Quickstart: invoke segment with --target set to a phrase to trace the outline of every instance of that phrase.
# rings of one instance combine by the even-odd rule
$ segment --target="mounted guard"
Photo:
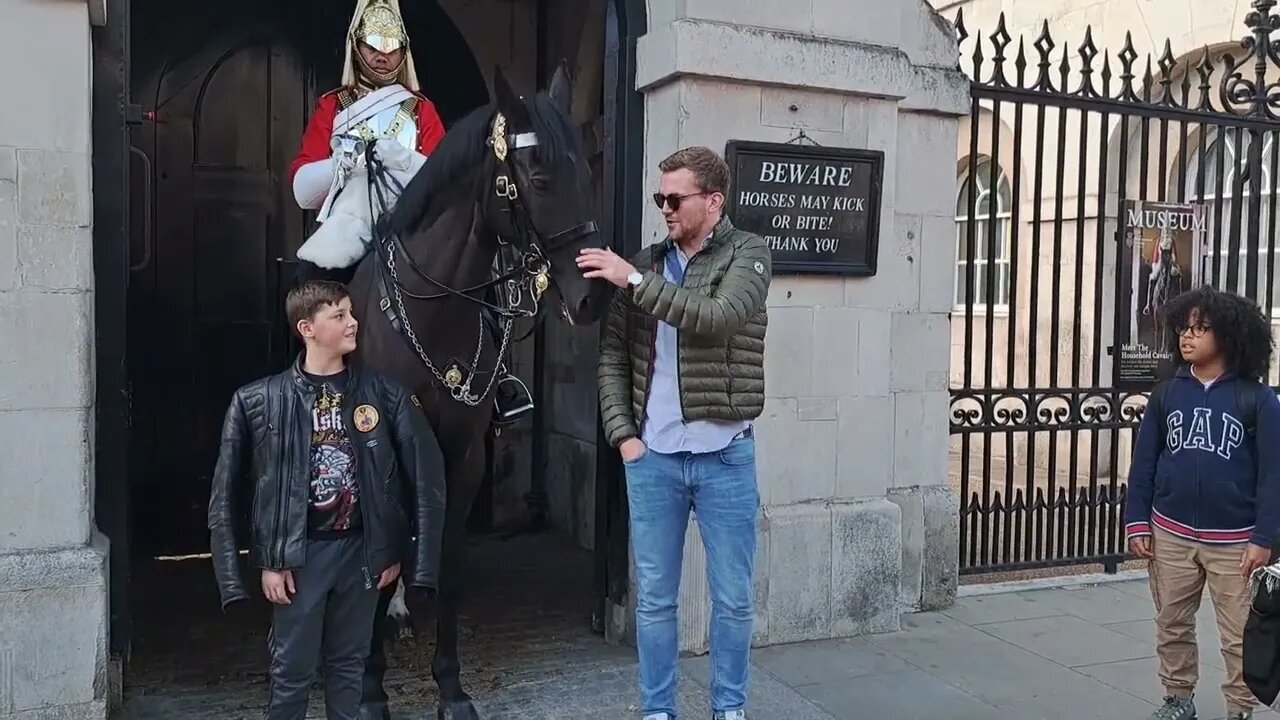
[[[290,167],[289,181],[300,208],[317,211],[318,229],[298,248],[298,281],[320,278],[349,282],[357,266],[371,248],[376,218],[391,210],[399,194],[445,136],[445,128],[432,102],[421,93],[399,0],[358,0],[349,30],[341,86],[321,96],[302,139],[300,150]],[[510,374],[503,374],[494,402],[494,424],[510,424],[534,407],[526,385]],[[368,158],[376,159],[388,178],[374,202],[368,171]]]

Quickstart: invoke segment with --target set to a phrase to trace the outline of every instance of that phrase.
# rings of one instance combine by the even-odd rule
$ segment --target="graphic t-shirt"
[[[356,471],[356,455],[342,419],[343,397],[348,376],[347,371],[335,375],[325,376],[306,375],[319,388],[312,411],[310,495],[308,519],[309,534],[320,537],[344,535],[361,529],[361,514],[358,506],[359,494]]]

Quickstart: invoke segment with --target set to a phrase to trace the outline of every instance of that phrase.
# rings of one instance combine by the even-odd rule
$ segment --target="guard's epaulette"
[[[329,92],[324,95],[336,95],[341,109],[347,109],[359,99],[356,93],[353,89],[346,87],[341,87]],[[414,97],[405,100],[401,105],[402,109],[411,114],[416,108],[417,103],[427,99],[419,93],[414,93]]]

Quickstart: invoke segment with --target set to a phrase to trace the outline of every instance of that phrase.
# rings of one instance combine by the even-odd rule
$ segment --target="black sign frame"
[[[805,261],[781,259],[775,250],[772,266],[774,274],[823,275],[857,277],[869,277],[877,275],[884,164],[885,153],[880,150],[846,148],[744,140],[730,140],[726,145],[725,157],[731,172],[730,190],[725,200],[725,212],[735,226],[762,236],[773,233],[772,229],[752,227],[738,222],[739,183],[737,170],[739,157],[743,155],[763,155],[782,160],[792,159],[808,161],[826,160],[870,167],[865,248],[865,255],[857,260],[838,259],[831,261]]]

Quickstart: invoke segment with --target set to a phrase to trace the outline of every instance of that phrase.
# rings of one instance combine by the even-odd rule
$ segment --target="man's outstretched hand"
[[[637,270],[633,265],[607,248],[586,248],[581,250],[577,260],[577,264],[584,277],[589,279],[602,278],[620,288],[625,288],[627,284],[627,278]]]

